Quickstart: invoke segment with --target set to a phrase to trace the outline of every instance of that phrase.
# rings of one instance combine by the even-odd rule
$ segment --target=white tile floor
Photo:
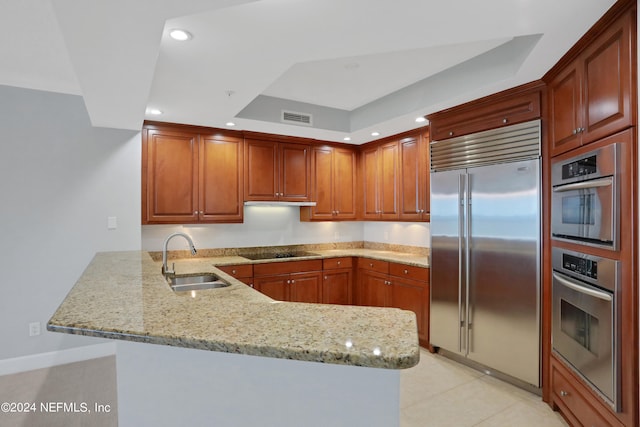
[[[442,427],[449,426],[462,427],[469,426],[492,427],[562,427],[567,425],[558,413],[553,412],[547,404],[543,402],[540,397],[438,355],[432,354],[421,348],[421,360],[417,366],[401,372],[401,427]]]

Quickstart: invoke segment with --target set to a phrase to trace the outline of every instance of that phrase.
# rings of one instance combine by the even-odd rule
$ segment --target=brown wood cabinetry
[[[310,167],[310,145],[280,142],[264,140],[245,139],[245,169],[245,188],[244,195],[246,201],[295,201],[300,202],[309,201],[310,177],[309,171]]]
[[[428,334],[429,284],[428,285],[429,270],[426,268],[361,258],[358,261],[358,279],[356,301],[359,305],[386,307],[393,307],[413,311],[416,315],[420,344],[426,347],[429,341]]]
[[[319,220],[323,221],[338,220],[355,220],[357,216],[356,193],[357,151],[350,149],[323,145],[313,147],[311,157],[311,199],[317,203],[315,207],[301,207],[301,220]]]
[[[243,161],[242,138],[231,133],[201,133],[199,128],[150,124],[143,127],[142,168],[142,224],[216,222],[242,222],[243,216],[242,183]]]
[[[633,58],[635,22],[635,13],[625,13],[598,34],[585,46],[578,43],[579,49],[573,49],[543,78],[548,84],[549,141],[552,155],[556,155],[600,139],[632,125],[634,120],[634,110],[633,69],[635,65]]]
[[[322,301],[322,260],[310,260],[308,261],[296,261],[286,262],[264,263],[254,265],[254,288],[275,300],[299,302],[318,303]]]
[[[551,395],[553,409],[559,409],[571,424],[577,426],[623,426],[623,424],[618,420],[605,411],[598,410],[606,405],[603,401],[598,402],[593,393],[585,387],[582,383],[566,366],[552,354],[550,368],[551,366],[552,397]]]
[[[242,282],[248,285],[253,288],[253,264],[238,264],[236,265],[216,266],[221,270]]]
[[[399,185],[399,218],[402,220],[421,221],[429,220],[429,175],[430,171],[429,164],[429,131],[424,131],[420,135],[410,136],[400,139],[398,143],[399,149],[400,172]]]
[[[363,149],[362,154],[363,200],[363,219],[376,219],[389,220],[398,219],[399,213],[398,207],[399,173],[399,150],[397,140],[378,144]]]
[[[541,118],[541,95],[545,83],[537,81],[472,101],[468,103],[435,113],[427,116],[430,122],[431,140],[436,141],[524,122]]]
[[[341,258],[333,258],[323,260],[322,303],[331,304],[336,304],[347,305],[352,304],[353,272],[353,259],[350,257],[345,257]]]

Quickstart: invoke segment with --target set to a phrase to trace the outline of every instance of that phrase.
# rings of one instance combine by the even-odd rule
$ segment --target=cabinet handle
[[[568,396],[569,394],[569,393],[563,390],[561,390],[560,393],[561,396],[564,397]]]

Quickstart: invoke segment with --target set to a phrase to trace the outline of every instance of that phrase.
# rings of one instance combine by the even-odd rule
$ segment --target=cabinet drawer
[[[571,413],[567,414],[569,418],[573,415],[582,425],[591,426],[608,426],[612,424],[604,419],[587,401],[585,397],[577,389],[581,384],[576,384],[577,388],[573,386],[569,379],[570,375],[564,376],[558,369],[558,362],[554,361],[552,368],[552,384],[553,400],[557,403],[561,403],[560,408],[566,407]]]
[[[318,271],[322,271],[322,262],[321,258],[316,260],[294,261],[278,262],[254,264],[253,268],[254,276],[258,276],[273,275],[293,273]]]
[[[393,276],[428,282],[429,278],[429,269],[422,267],[413,266],[395,263],[390,263],[389,268],[389,274]]]
[[[253,277],[253,265],[249,264],[241,264],[237,265],[216,266],[221,270],[230,275],[236,278],[248,278]]]
[[[353,261],[352,257],[343,257],[339,258],[331,258],[323,260],[323,270],[327,270],[343,268],[351,268],[353,265]]]
[[[389,270],[389,262],[385,261],[371,259],[365,258],[359,258],[358,263],[358,268],[366,270],[378,272],[388,274]]]

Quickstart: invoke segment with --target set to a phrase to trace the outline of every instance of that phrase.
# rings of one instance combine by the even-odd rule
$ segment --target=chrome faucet
[[[170,275],[175,273],[173,265],[170,270],[167,265],[167,252],[168,244],[171,239],[176,236],[182,236],[188,241],[192,255],[196,255],[197,251],[192,240],[190,236],[184,233],[177,232],[170,235],[165,239],[163,247],[163,259],[162,272],[165,276]]]

